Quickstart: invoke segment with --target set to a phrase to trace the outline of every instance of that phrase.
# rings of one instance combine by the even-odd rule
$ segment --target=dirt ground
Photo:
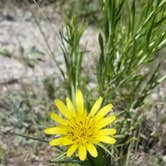
[[[59,31],[64,29],[64,23],[62,15],[53,11],[52,7],[40,8],[40,9],[33,6],[26,8],[21,8],[17,6],[5,6],[0,8],[0,100],[1,98],[0,107],[0,131],[15,131],[14,122],[9,122],[6,124],[2,123],[3,119],[2,112],[6,109],[7,103],[4,107],[4,98],[14,92],[22,93],[25,86],[28,87],[29,91],[33,91],[36,87],[36,82],[39,82],[39,89],[41,88],[43,79],[52,75],[56,78],[54,83],[59,85],[62,78],[58,67],[64,70],[64,60],[59,46],[60,44]],[[50,156],[55,156],[57,150],[49,147],[48,144],[42,144],[37,142],[14,136],[0,136],[0,165],[5,166],[44,166],[49,165],[47,160],[51,159]],[[93,59],[95,59],[98,48],[97,45],[97,30],[92,27],[88,27],[81,40],[81,47],[87,50],[87,55],[84,64],[88,63],[89,68],[84,69],[86,72],[91,70],[91,66],[93,66]],[[16,124],[21,123],[16,119],[19,117],[15,117]],[[93,86],[93,82],[90,82],[89,86]],[[39,135],[44,133],[39,130]],[[36,15],[35,16],[31,14],[32,12]],[[48,41],[44,41],[46,37]],[[92,77],[90,73],[88,77]],[[9,115],[10,113],[10,107],[9,109]]]
[[[59,30],[64,29],[64,23],[62,15],[56,12],[50,7],[40,8],[40,9],[33,6],[26,8],[22,8],[15,6],[5,6],[0,8],[0,99],[2,99],[0,103],[0,110],[5,105],[2,105],[5,96],[13,91],[22,91],[22,85],[28,86],[30,90],[36,87],[36,81],[42,81],[45,77],[54,75],[57,79],[55,84],[59,85],[62,79],[58,66],[64,70],[65,70],[63,57],[59,46],[60,42],[59,37]],[[56,149],[48,147],[47,143],[43,144],[37,142],[14,136],[0,136],[0,166],[45,166],[49,165],[46,161],[50,159],[50,156],[55,156],[56,153]],[[156,102],[155,106],[151,109],[154,109],[153,113],[149,115],[149,125],[153,127],[156,132],[159,128],[162,132],[159,141],[151,152],[153,154],[153,150],[161,151],[162,159],[166,164],[166,124],[160,124],[160,118],[164,120],[165,114],[164,96],[166,92],[166,84],[163,83],[155,89],[151,96],[152,102]],[[87,52],[84,63],[85,68],[83,70],[88,73],[89,79],[89,86],[94,86],[94,76],[92,73],[93,68],[95,67],[93,62],[96,60],[98,51],[97,38],[98,30],[91,26],[90,25],[85,32],[81,40],[81,47],[85,48]],[[136,156],[136,159],[141,159],[141,161],[150,160],[155,165],[156,159],[152,154],[149,158],[146,153],[140,152],[140,156]],[[0,116],[0,130],[10,131],[14,130],[14,126],[11,126],[2,124],[3,117]],[[163,74],[165,70],[165,63],[163,63],[162,72]],[[37,133],[42,135],[42,129]],[[162,54],[166,54],[164,50]],[[44,40],[46,36],[47,41]],[[36,115],[38,117],[38,110]],[[53,52],[54,56],[51,56]]]

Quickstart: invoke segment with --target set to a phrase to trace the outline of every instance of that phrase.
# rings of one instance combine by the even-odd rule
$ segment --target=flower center
[[[74,143],[79,144],[85,144],[89,142],[90,142],[90,141],[94,136],[94,134],[95,128],[91,126],[95,126],[94,124],[94,120],[91,118],[85,117],[87,118],[80,119],[82,118],[75,118],[71,120],[68,128],[68,135],[72,140]]]

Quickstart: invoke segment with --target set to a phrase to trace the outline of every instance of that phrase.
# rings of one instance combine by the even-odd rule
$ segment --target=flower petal
[[[63,119],[55,113],[54,112],[50,112],[50,118],[56,122],[60,123],[58,124],[66,125],[67,123],[67,121]]]
[[[100,119],[104,117],[107,113],[109,113],[113,106],[111,105],[113,104],[109,104],[107,105],[100,109],[100,110],[96,116],[96,119]]]
[[[116,129],[112,128],[110,129],[103,129],[99,131],[99,135],[114,135],[116,133]]]
[[[75,114],[75,109],[70,99],[68,98],[66,98],[66,102],[68,110],[69,110],[74,117]]]
[[[73,141],[65,137],[60,137],[62,138],[58,138],[54,139],[48,143],[52,146],[63,145],[64,145],[64,146],[73,144]]]
[[[103,99],[102,97],[99,97],[93,106],[89,114],[89,116],[94,116],[98,110],[101,106]]]
[[[102,137],[98,137],[99,141],[109,144],[115,144],[116,142],[117,141],[113,138],[108,136],[100,136]]]
[[[92,155],[90,156],[97,157],[98,154],[96,148],[93,144],[87,144],[87,148],[88,152]]]
[[[64,128],[58,127],[54,127],[50,128],[44,129],[44,133],[47,134],[53,135],[56,134],[66,134],[66,130]]]
[[[116,117],[113,115],[108,117],[101,119],[103,120],[98,121],[97,125],[95,126],[98,127],[100,129],[108,125],[109,124],[111,124],[114,120],[115,122]]]
[[[71,157],[78,147],[78,145],[74,144],[75,145],[71,145],[67,152],[67,156],[70,157]]]
[[[78,149],[78,153],[80,160],[84,161],[86,159],[87,155],[87,151],[85,146],[80,145]]]
[[[84,101],[82,93],[80,90],[77,90],[76,93],[76,102],[77,108],[79,113],[82,114],[84,111]]]
[[[66,118],[70,118],[71,115],[70,115],[69,111],[68,111],[66,106],[65,105],[61,100],[58,99],[57,98],[54,102],[58,109]]]
[[[49,143],[50,146],[55,146],[60,145],[60,138],[56,138],[56,139],[51,140]]]

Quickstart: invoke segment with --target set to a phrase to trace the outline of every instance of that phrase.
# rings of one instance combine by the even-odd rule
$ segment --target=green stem
[[[88,159],[89,163],[88,161],[89,166],[96,166],[96,165],[92,158],[90,157],[88,157]]]
[[[14,135],[22,137],[29,139],[30,139],[34,140],[48,143],[48,141],[46,140],[34,137],[28,136],[21,134],[12,132],[0,131],[0,135]]]
[[[0,135],[12,135],[19,136],[24,138],[33,140],[43,142],[48,143],[49,141],[42,139],[34,137],[28,136],[21,134],[13,132],[1,131],[0,130]],[[59,149],[57,150],[62,152],[63,151],[60,147],[56,146],[56,148]]]

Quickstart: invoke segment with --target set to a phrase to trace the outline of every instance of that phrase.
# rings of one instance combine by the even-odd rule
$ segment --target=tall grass
[[[87,25],[84,23],[83,23],[80,25],[78,25],[76,17],[72,17],[71,21],[66,18],[66,28],[64,32],[62,31],[60,31],[61,43],[61,49],[63,53],[64,58],[66,67],[66,75],[64,74],[63,76],[65,80],[68,91],[70,96],[73,98],[74,95],[76,90],[79,86],[80,84],[81,66],[83,58],[84,53],[83,50],[80,49],[79,45],[81,37]]]
[[[111,151],[112,155],[108,155],[108,153],[102,153],[102,154],[106,160],[104,165],[115,165],[115,164],[122,165],[129,165],[130,158],[131,154],[136,154],[138,150],[138,146],[143,138],[141,136],[141,128],[145,118],[144,112],[145,106],[144,101],[150,94],[155,87],[165,80],[166,76],[161,77],[159,73],[160,65],[156,62],[159,57],[158,51],[166,45],[166,33],[164,27],[166,20],[166,14],[165,9],[166,5],[166,1],[162,0],[147,1],[123,0],[100,0],[100,6],[99,17],[95,17],[96,24],[100,27],[100,32],[98,36],[98,43],[100,47],[100,53],[98,61],[96,65],[97,88],[98,94],[104,97],[104,102],[107,103],[111,101],[114,105],[114,109],[119,119],[116,124],[116,128],[118,129],[118,133],[117,137],[119,138],[118,144],[113,147]],[[81,73],[80,66],[82,61],[75,59],[77,61],[69,65],[66,60],[67,73],[71,70],[71,66],[75,66],[75,72],[79,76]],[[64,54],[65,59],[72,58],[73,54],[67,50],[68,54]],[[75,78],[68,74],[68,80],[75,82]],[[79,64],[79,68],[77,68],[75,64]],[[66,37],[70,39],[64,39],[67,41],[72,38]],[[77,31],[73,35],[77,36]],[[67,27],[69,27],[69,23],[67,23]],[[73,50],[74,46],[72,46]]]
[[[117,165],[121,166],[126,165],[134,165],[130,161],[132,155],[138,154],[139,146],[142,142],[144,138],[144,134],[142,130],[146,118],[145,113],[146,108],[145,101],[149,96],[154,88],[162,82],[166,77],[159,74],[160,65],[157,61],[159,57],[158,51],[166,45],[166,32],[164,28],[166,21],[166,0],[149,0],[145,1],[127,0],[100,0],[100,5],[98,10],[90,14],[92,14],[94,26],[99,27],[98,43],[100,50],[96,64],[96,69],[94,72],[96,75],[96,91],[98,96],[102,96],[104,99],[104,104],[112,102],[114,106],[114,112],[117,116],[117,121],[114,127],[118,130],[115,138],[119,141],[112,147],[98,148],[99,156],[96,158],[92,158],[88,156],[89,161],[81,162],[76,159],[78,158],[64,159],[64,153],[58,155],[55,159],[50,161],[52,163],[75,163],[75,165],[96,166],[102,165],[104,166]],[[79,23],[75,16],[70,19],[66,18],[65,23],[66,23],[65,30],[60,32],[61,44],[60,46],[63,54],[66,70],[61,70],[68,94],[72,99],[77,88],[82,89],[86,87],[81,77],[83,64],[82,64],[84,56],[86,56],[85,51],[80,48],[80,40],[87,26],[87,22]],[[47,79],[45,81],[49,99],[55,98],[55,94],[51,93],[56,89],[51,85],[54,81]],[[42,34],[50,52],[50,54],[54,59],[54,54],[51,50],[46,37],[40,28],[40,24],[35,20]],[[47,141],[36,138],[26,136],[16,133],[9,133],[36,140]],[[88,96],[92,98],[95,96],[90,89]],[[85,3],[81,0],[74,5],[76,6]],[[85,100],[91,107],[92,103],[91,100]],[[86,3],[90,4],[93,3],[87,0]],[[6,135],[6,132],[1,133]],[[21,108],[17,108],[16,111],[20,109]],[[27,117],[23,117],[23,120]]]

